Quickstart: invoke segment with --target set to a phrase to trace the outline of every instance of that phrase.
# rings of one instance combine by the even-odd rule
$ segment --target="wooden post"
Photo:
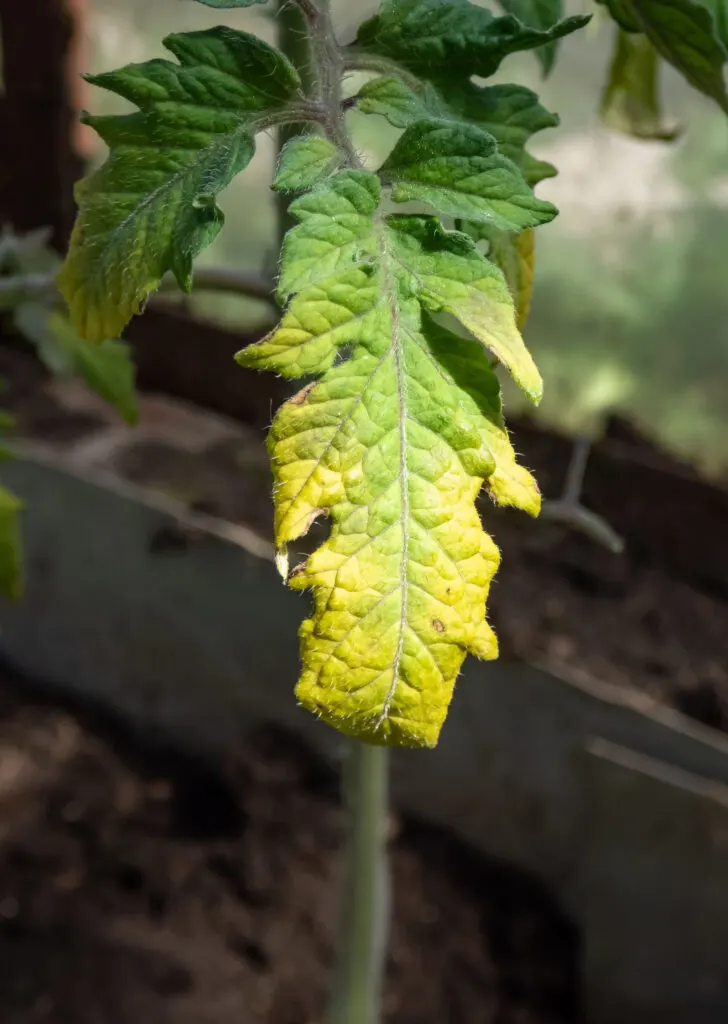
[[[73,185],[81,170],[73,144],[75,113],[70,83],[70,63],[74,54],[74,21],[70,5],[64,0],[0,0],[5,94],[0,97],[0,223],[8,223],[21,232],[44,226],[52,228],[52,243],[61,249],[65,246],[73,219]],[[72,0],[78,13],[80,0]]]

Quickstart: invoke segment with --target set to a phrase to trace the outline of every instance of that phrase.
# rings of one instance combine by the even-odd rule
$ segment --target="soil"
[[[728,730],[728,603],[724,596],[667,572],[662,565],[641,558],[630,550],[615,556],[581,535],[551,525],[516,522],[513,516],[494,517],[493,531],[502,551],[502,564],[494,584],[489,613],[501,643],[501,656],[539,662],[554,671],[571,671],[622,687],[636,688],[714,728]]]
[[[343,822],[335,777],[287,735],[261,732],[236,759],[215,767],[125,732],[115,721],[63,705],[16,682],[4,669],[0,676],[0,999],[3,1024],[309,1024],[324,1021],[324,1003],[335,940]],[[573,930],[536,885],[514,871],[478,858],[440,833],[408,821],[392,823],[394,921],[384,1000],[386,1021],[407,1024],[577,1024],[577,943]]]

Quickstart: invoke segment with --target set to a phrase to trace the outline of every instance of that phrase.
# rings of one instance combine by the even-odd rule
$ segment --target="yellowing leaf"
[[[533,288],[535,245],[535,234],[533,230],[527,230],[516,234],[489,230],[481,231],[478,236],[487,238],[489,243],[488,257],[502,270],[517,310],[517,327],[522,331],[529,315]]]
[[[84,339],[97,342],[119,335],[167,271],[173,271],[181,288],[191,289],[193,258],[216,237],[224,220],[216,202],[217,196],[252,159],[255,132],[286,119],[285,111],[300,89],[298,75],[284,56],[253,36],[222,27],[205,31],[168,37],[164,44],[180,61],[154,60],[88,79],[136,104],[140,110],[129,115],[86,118],[111,149],[106,164],[76,187],[79,210],[68,255],[57,282],[69,306],[75,328]]]
[[[288,545],[306,533],[318,516],[329,515],[331,536],[288,578],[292,587],[314,589],[314,613],[301,629],[303,669],[296,693],[302,704],[341,730],[373,743],[431,746],[437,741],[460,666],[467,653],[494,658],[498,646],[485,618],[485,598],[500,555],[483,528],[473,503],[484,482],[495,500],[537,513],[540,497],[531,476],[517,464],[502,419],[499,390],[484,345],[498,352],[515,374],[535,386],[502,274],[479,254],[467,235],[445,231],[433,217],[386,217],[378,208],[378,177],[363,171],[342,172],[292,206],[300,224],[287,236],[282,291],[292,299],[280,326],[267,338],[237,355],[243,365],[320,378],[282,406],[268,438],[275,478],[275,535],[282,565]],[[450,312],[477,333],[480,340],[460,338],[431,319],[438,310]]]

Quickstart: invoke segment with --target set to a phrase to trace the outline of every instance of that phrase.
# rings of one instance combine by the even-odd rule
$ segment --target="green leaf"
[[[395,202],[418,201],[428,203],[442,214],[474,221],[490,223],[503,230],[519,230],[548,222],[557,214],[554,206],[535,197],[515,164],[498,153],[495,138],[473,125],[453,121],[432,120],[417,122],[406,130],[381,168],[382,175],[393,182],[392,197]]]
[[[621,133],[643,139],[672,140],[678,135],[678,127],[666,123],[662,117],[658,95],[659,58],[651,42],[646,36],[617,29],[615,49],[607,84],[601,105],[601,115],[605,124],[610,128]]]
[[[36,345],[38,354],[48,368],[57,376],[80,376],[89,388],[115,408],[127,423],[134,424],[138,418],[138,407],[135,383],[135,369],[128,346],[121,342],[108,339],[96,346],[80,338],[66,317],[52,312],[41,303],[25,303],[15,311],[14,320],[21,334]]]
[[[422,91],[418,94],[396,76],[383,76],[371,80],[363,85],[356,98],[357,108],[363,113],[380,115],[386,118],[394,128],[406,128],[419,121],[434,117],[445,118],[454,114],[446,104],[436,89],[428,83],[423,83]]]
[[[628,32],[641,32],[642,28],[639,20],[631,6],[631,0],[596,0],[596,2],[605,5],[608,9],[613,19],[619,27]]]
[[[201,32],[169,36],[164,43],[180,63],[157,59],[91,78],[91,82],[134,102],[140,111],[127,115],[86,118],[111,149],[106,164],[77,187],[79,211],[68,254],[58,280],[79,335],[94,342],[118,335],[170,269],[183,289],[191,289],[193,258],[216,237],[224,220],[215,198],[252,159],[255,132],[288,118],[286,112],[299,90],[298,74],[283,55],[253,36],[222,27]]]
[[[565,19],[545,29],[524,25],[512,16],[495,17],[491,11],[462,0],[383,0],[378,14],[364,23],[360,28],[355,44],[358,49],[393,59],[409,70],[431,80],[459,78],[467,79],[474,75],[488,77],[495,73],[503,59],[511,53],[538,48],[555,41],[585,25],[589,20],[589,16],[578,16]]]
[[[501,270],[507,283],[516,309],[518,329],[522,331],[527,320],[530,309],[533,287],[535,246],[535,232],[531,229],[516,233],[500,231],[488,225],[470,224],[462,224],[462,229],[477,241],[484,240],[488,243],[487,257]]]
[[[728,94],[724,80],[723,67],[728,57],[728,51],[720,36],[718,24],[714,19],[713,12],[723,17],[717,6],[718,0],[708,0],[708,6],[695,0],[609,0],[608,6],[613,16],[623,28],[633,31],[637,29],[646,34],[659,54],[679,71],[690,84],[717,102],[728,113]]]
[[[722,42],[724,47],[728,48],[728,0],[703,0],[703,3],[712,15],[717,36]]]
[[[462,233],[445,231],[434,217],[383,215],[378,177],[365,171],[342,171],[290,207],[300,224],[289,233],[284,253],[281,292],[289,304],[278,329],[237,355],[241,364],[296,376],[320,376],[279,409],[268,438],[275,478],[275,535],[280,565],[287,566],[287,550],[322,514],[331,516],[331,536],[288,579],[294,589],[314,588],[314,613],[301,629],[303,666],[297,692],[299,702],[341,730],[374,743],[432,747],[437,739],[465,653],[494,658],[498,646],[485,618],[485,599],[500,556],[483,529],[473,503],[484,482],[494,500],[538,513],[539,495],[531,476],[517,464],[502,418],[499,389],[485,346],[495,352],[533,393],[541,390],[536,371],[515,326],[513,306],[502,274],[478,253],[472,240]],[[449,312],[477,335],[478,340],[461,338],[431,319],[437,312]]]
[[[559,118],[541,105],[536,94],[530,90],[518,85],[507,84],[485,87],[469,83],[444,86],[444,97],[449,107],[457,112],[462,119],[475,124],[495,138],[500,153],[519,166],[528,184],[532,186],[544,179],[556,175],[556,169],[550,164],[535,158],[526,151],[525,147],[531,136],[542,130],[558,126]]]
[[[311,134],[292,138],[284,146],[281,152],[273,185],[274,190],[286,192],[303,191],[311,188],[336,167],[338,160],[337,148],[323,136]]]
[[[16,599],[22,594],[22,571],[20,521],[20,514],[24,504],[11,492],[0,485],[0,593],[7,598]]]
[[[547,30],[560,21],[563,17],[563,0],[499,0],[502,7],[507,13],[516,17],[524,24],[532,28]],[[536,54],[541,64],[544,76],[548,75],[553,68],[556,56],[558,43],[554,41],[537,49]]]
[[[357,106],[362,112],[384,116],[396,128],[406,128],[426,118],[453,119],[474,123],[496,139],[499,152],[520,167],[528,184],[534,185],[545,178],[555,175],[556,171],[550,164],[537,160],[524,149],[532,134],[559,124],[559,118],[545,109],[532,91],[522,86],[505,84],[487,87],[458,82],[442,86],[443,94],[429,83],[424,83],[419,94],[395,76],[386,76],[366,82],[357,96]]]

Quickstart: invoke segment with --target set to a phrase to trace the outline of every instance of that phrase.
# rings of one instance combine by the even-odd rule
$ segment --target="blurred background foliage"
[[[545,106],[561,114],[561,128],[537,136],[530,149],[559,167],[559,177],[539,185],[539,194],[557,203],[561,212],[555,223],[538,232],[534,304],[526,335],[546,381],[546,396],[536,416],[543,422],[573,432],[597,433],[609,412],[626,414],[661,443],[712,474],[728,475],[728,123],[716,106],[684,84],[670,68],[662,67],[663,113],[683,127],[677,143],[639,142],[608,132],[599,122],[598,109],[608,70],[615,29],[592,0],[570,0],[567,13],[595,12],[591,25],[562,44],[554,73],[543,83],[532,53],[509,59],[498,77],[528,85],[539,93]],[[160,40],[169,31],[191,30],[220,22],[221,13],[184,0],[90,0],[83,66],[92,73],[164,53]],[[228,226],[202,260],[207,265],[274,270],[276,256],[274,199],[268,188],[274,154],[273,139],[263,138],[253,165],[222,197]],[[265,308],[247,300],[206,296],[189,299],[197,311],[233,326],[249,328],[265,323]],[[386,152],[395,135],[380,119],[350,114],[359,147],[373,156]],[[275,26],[270,10],[224,11],[227,22],[274,40]],[[351,38],[355,26],[375,5],[359,0],[339,0],[335,4],[342,41]],[[84,99],[97,113],[120,109],[119,100],[93,89]],[[103,155],[91,133],[83,138],[93,160]],[[509,410],[522,409],[520,396],[506,385]]]

